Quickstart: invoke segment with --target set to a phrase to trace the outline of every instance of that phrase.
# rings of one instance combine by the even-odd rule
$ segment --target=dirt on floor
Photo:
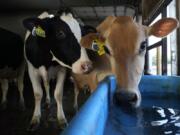
[[[28,74],[26,74],[24,82],[24,95],[26,107],[27,108],[23,111],[19,105],[18,101],[19,99],[19,94],[17,88],[14,84],[10,84],[9,88],[8,97],[8,101],[6,109],[1,108],[0,106],[0,135],[59,135],[62,131],[62,130],[58,128],[56,118],[56,104],[54,99],[52,96],[54,91],[53,91],[55,84],[55,82],[51,82],[51,90],[50,88],[52,102],[49,110],[46,109],[45,104],[45,93],[44,93],[41,107],[42,115],[41,119],[41,123],[39,127],[36,131],[29,131],[28,129],[33,112],[34,104],[34,98],[31,83],[27,75]],[[65,82],[64,91],[63,102],[63,106],[66,117],[69,123],[75,114],[75,111],[73,107],[74,96],[73,85],[68,78],[67,78]],[[82,106],[89,96],[89,93],[81,92],[78,99],[79,105],[80,106]]]

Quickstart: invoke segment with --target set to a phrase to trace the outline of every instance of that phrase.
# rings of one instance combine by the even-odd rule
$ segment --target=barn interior
[[[19,35],[24,39],[26,31],[23,26],[22,23],[23,20],[28,17],[35,17],[42,13],[43,11],[47,11],[52,14],[56,13],[59,8],[63,7],[67,7],[71,8],[75,17],[81,25],[90,25],[94,27],[98,26],[106,17],[111,15],[116,16],[132,16],[136,21],[148,26],[152,25],[155,21],[162,18],[169,17],[180,19],[180,0],[9,0],[7,1],[0,1],[0,27],[6,29]],[[42,109],[43,112],[47,112],[42,117],[42,124],[40,128],[36,131],[28,131],[27,128],[31,118],[33,111],[34,102],[33,97],[33,93],[31,83],[29,79],[27,71],[26,71],[24,83],[24,94],[26,106],[26,109],[22,111],[18,105],[19,95],[15,84],[11,83],[8,94],[8,103],[6,109],[0,108],[0,135],[25,135],[29,134],[34,135],[49,134],[54,135],[58,135],[63,131],[58,128],[53,119],[48,123],[46,122],[48,118],[47,114],[55,115],[56,106],[54,102],[51,109],[51,110]],[[148,45],[145,60],[144,74],[149,75],[180,76],[180,37],[180,29],[178,29],[167,37],[162,39],[151,37],[147,40]],[[64,89],[63,105],[67,119],[70,121],[74,117],[76,113],[73,107],[73,83],[70,81],[69,76],[66,79]],[[80,93],[79,102],[80,106],[83,105],[90,95],[90,92],[85,91]],[[53,88],[54,86],[54,82],[51,82]],[[41,106],[45,106],[43,102]],[[50,93],[53,95],[53,92]]]

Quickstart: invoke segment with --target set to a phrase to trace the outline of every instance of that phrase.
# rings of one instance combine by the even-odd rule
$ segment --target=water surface
[[[114,105],[111,106],[110,111],[105,130],[105,135],[180,135],[180,98],[176,96],[160,97],[155,96],[143,95],[142,102],[141,106],[137,109],[132,108],[128,107],[125,104],[124,106]]]

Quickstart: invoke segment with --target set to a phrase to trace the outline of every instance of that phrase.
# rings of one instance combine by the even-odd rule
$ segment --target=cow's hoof
[[[65,129],[68,125],[67,121],[63,119],[61,120],[59,120],[58,123],[58,128],[61,129]]]
[[[39,128],[40,124],[38,123],[31,123],[27,129],[27,130],[33,132],[31,131],[35,131]]]
[[[26,129],[29,131],[34,131],[38,129],[40,125],[40,117],[38,116],[34,116],[32,119],[30,124],[28,128]]]

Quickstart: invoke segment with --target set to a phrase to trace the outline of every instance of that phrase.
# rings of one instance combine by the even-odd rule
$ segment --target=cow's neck
[[[106,71],[110,72],[111,70],[110,60],[108,56],[106,55],[98,56],[100,55],[96,54],[90,57],[90,58],[93,63],[94,69],[98,70],[99,72],[99,70],[102,71]]]

